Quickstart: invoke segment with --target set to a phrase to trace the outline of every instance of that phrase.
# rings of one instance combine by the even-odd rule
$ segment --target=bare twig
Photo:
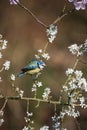
[[[47,100],[42,99],[38,98],[31,98],[27,97],[13,96],[8,96],[4,97],[6,96],[1,96],[0,99],[4,99],[7,100],[5,99],[10,100],[19,100],[32,101],[36,101],[40,103],[40,102],[47,103],[55,105],[67,106],[71,106],[72,105],[67,102],[63,102],[65,103],[59,101]],[[79,107],[81,105],[79,104],[74,104],[74,106]]]
[[[18,6],[22,8],[27,12],[40,24],[44,27],[46,28],[50,26],[47,25],[37,18],[37,17],[31,10],[26,7],[21,3],[16,1],[17,0],[13,0],[17,3]],[[53,21],[52,24],[56,24],[62,19],[66,16],[74,12],[76,10],[74,9],[70,10],[66,12],[65,11],[66,6],[64,6],[63,10],[60,15],[56,18],[57,19]]]
[[[22,4],[23,3],[18,2],[15,0],[15,1],[19,7],[23,8],[26,12],[27,12],[40,24],[44,27],[47,28],[48,26],[40,20],[39,20],[35,14],[29,9]]]

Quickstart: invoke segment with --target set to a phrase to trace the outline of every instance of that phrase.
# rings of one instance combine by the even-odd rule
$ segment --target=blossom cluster
[[[50,98],[50,96],[49,96],[51,92],[51,89],[50,88],[46,88],[45,87],[44,92],[42,96],[44,100],[49,100]]]
[[[68,85],[64,85],[63,88],[65,92],[67,92],[70,104],[71,104],[73,107],[76,102],[77,104],[79,100],[80,103],[80,106],[86,108],[87,106],[85,102],[85,99],[82,93],[81,94],[82,91],[87,92],[87,82],[85,78],[84,79],[83,74],[81,70],[73,70],[72,68],[68,68],[67,72],[66,70],[66,75],[69,76],[70,76],[70,78],[67,84]]]
[[[25,125],[24,128],[21,130],[34,130],[34,127],[32,127],[32,124],[35,122],[31,120],[31,118],[33,115],[32,111],[31,113],[27,112],[26,114],[28,115],[25,117],[24,118],[26,123],[26,127]]]
[[[51,44],[53,42],[56,37],[57,33],[58,33],[58,29],[57,26],[56,26],[53,24],[52,24],[48,27],[50,28],[47,28],[46,32],[47,34],[48,40]]]
[[[41,126],[40,130],[49,130],[49,126],[46,125],[42,127]]]
[[[3,49],[4,51],[7,47],[7,45],[8,41],[3,39],[3,37],[0,33],[0,59],[2,59],[3,55]],[[10,66],[10,62],[11,63],[9,60],[5,60],[3,64],[1,69],[0,70],[1,73],[3,70],[9,70]],[[2,77],[0,77],[0,83],[2,81]]]
[[[61,112],[60,113],[60,118],[64,118],[65,116],[65,115],[76,118],[77,117],[81,116],[80,115],[79,111],[76,111],[75,108],[71,107],[73,106],[69,106],[66,108]]]
[[[11,78],[12,83],[12,87],[16,90],[15,91],[18,95],[18,96],[22,98],[24,93],[24,91],[20,89],[20,88],[15,86],[14,82],[16,78],[14,74],[11,74],[10,78]]]
[[[79,45],[75,44],[72,45],[68,47],[70,52],[74,55],[80,56],[87,52],[87,39],[84,43]]]
[[[61,124],[61,122],[60,124],[62,117],[61,119],[61,115],[58,116],[55,112],[55,114],[52,118],[53,127],[52,125],[53,129],[54,130],[60,130]],[[62,130],[68,130],[66,128],[62,128]]]
[[[76,0],[68,0],[69,2],[73,2],[74,5],[76,10],[78,10],[82,9],[82,10],[86,9],[87,0],[80,0],[82,1]]]
[[[35,58],[38,59],[43,58],[47,60],[51,59],[50,58],[49,54],[46,52],[43,51],[45,50],[39,49],[38,52],[39,53],[35,55]]]
[[[33,82],[32,92],[34,92],[38,89],[37,88],[42,86],[42,82],[38,81],[37,80],[34,84]]]
[[[2,51],[7,48],[7,45],[8,41],[6,40],[1,39],[4,37],[0,34],[0,58],[2,58],[3,54],[2,56]]]
[[[58,116],[55,114],[52,118],[53,125],[53,129],[58,130],[60,129],[60,116]]]

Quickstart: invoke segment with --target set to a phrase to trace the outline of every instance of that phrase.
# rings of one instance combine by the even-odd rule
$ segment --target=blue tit
[[[28,74],[32,75],[36,74],[42,70],[44,68],[45,64],[43,61],[33,60],[27,65],[27,66],[21,69],[21,72],[16,76],[20,77],[24,75],[24,74]]]

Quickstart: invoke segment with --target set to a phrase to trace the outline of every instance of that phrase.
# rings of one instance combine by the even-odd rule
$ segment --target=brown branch
[[[31,10],[26,7],[21,3],[16,1],[17,0],[13,0],[17,3],[18,6],[22,8],[34,18],[37,22],[43,26],[43,27],[48,28],[50,26],[47,25],[37,18],[37,17]],[[66,12],[65,13],[65,8],[64,8],[60,15],[56,18],[57,19],[53,21],[52,24],[56,24],[62,19],[66,16],[74,12],[76,10],[74,9],[70,10]]]
[[[61,14],[56,18],[58,19],[54,20],[52,24],[56,24],[62,19],[66,16],[74,12],[75,10],[76,9],[71,9],[73,10],[70,10],[66,12],[61,12]]]
[[[36,15],[29,9],[22,4],[23,3],[18,2],[15,0],[15,1],[19,7],[23,8],[26,12],[30,14],[36,21],[44,27],[47,28],[48,26],[36,17]]]
[[[32,101],[36,101],[40,103],[40,102],[47,103],[55,105],[56,103],[56,105],[67,106],[71,106],[71,104],[70,104],[66,102],[66,103],[58,101],[48,100],[46,100],[38,98],[31,98],[27,97],[13,96],[8,96],[4,97],[6,96],[2,96],[1,95],[0,100],[2,99],[7,100],[5,99],[10,100],[19,100]],[[79,107],[81,105],[79,104],[73,104],[74,106]]]

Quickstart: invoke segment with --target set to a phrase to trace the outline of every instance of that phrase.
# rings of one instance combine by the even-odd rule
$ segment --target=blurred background
[[[2,79],[3,77],[3,81],[4,82],[0,83],[0,90],[4,96],[10,95],[9,96],[15,95],[14,91],[11,86],[9,79],[9,75],[13,73],[16,75],[20,72],[20,69],[28,64],[28,62],[34,59],[34,55],[37,54],[37,50],[39,49],[43,49],[47,41],[46,30],[32,18],[32,16],[27,13],[26,12],[26,11],[19,7],[15,5],[11,5],[9,4],[9,0],[0,0],[0,34],[2,34],[4,38],[8,41],[8,47],[3,54],[4,55],[2,60],[1,61],[0,65],[2,66],[2,64],[5,59],[11,61],[11,66],[10,71],[1,73]],[[50,87],[52,91],[53,100],[57,100],[59,98],[60,94],[60,90],[62,86],[66,79],[65,72],[68,68],[73,66],[75,59],[75,57],[70,54],[68,48],[70,45],[75,43],[79,44],[84,42],[87,38],[87,10],[82,11],[81,9],[80,11],[76,11],[72,14],[65,17],[57,24],[58,28],[58,32],[57,37],[54,42],[53,44],[49,44],[49,46],[47,50],[51,58],[50,60],[46,62],[46,67],[43,72],[39,80],[43,82],[43,87],[38,90],[38,97],[42,97],[41,96],[45,87]],[[59,1],[57,0],[19,0],[28,8],[42,21],[48,25],[50,25],[60,14],[64,6],[65,2],[67,3],[67,10],[71,9],[74,7],[72,3],[67,2],[64,0]],[[24,101],[9,101],[5,109],[4,118],[5,122],[4,123],[0,128],[2,130],[20,130],[24,127],[25,123],[24,117],[26,116],[26,102]],[[46,125],[52,126],[51,118],[54,114],[54,106],[49,104],[45,104],[41,103],[39,108],[35,108],[37,102],[30,102],[30,111],[34,113],[33,120],[35,121],[34,126],[35,126],[35,130],[39,130],[41,126]],[[16,79],[15,83],[20,89],[24,90],[24,96],[31,97],[32,97],[31,89],[32,87],[32,80],[30,76],[24,76],[24,77]],[[79,122],[81,127],[81,130],[87,130],[87,110],[85,110],[78,108],[81,113],[81,115],[78,119]],[[68,130],[77,130],[77,128],[75,122],[72,118],[66,118],[64,121],[64,127],[68,128]],[[77,67],[83,71],[85,77],[87,77],[87,65],[85,65],[81,64]],[[83,56],[83,61],[87,62],[87,55]],[[57,106],[57,112],[59,115],[60,107],[60,106]],[[4,101],[0,101],[0,107],[3,105]]]

